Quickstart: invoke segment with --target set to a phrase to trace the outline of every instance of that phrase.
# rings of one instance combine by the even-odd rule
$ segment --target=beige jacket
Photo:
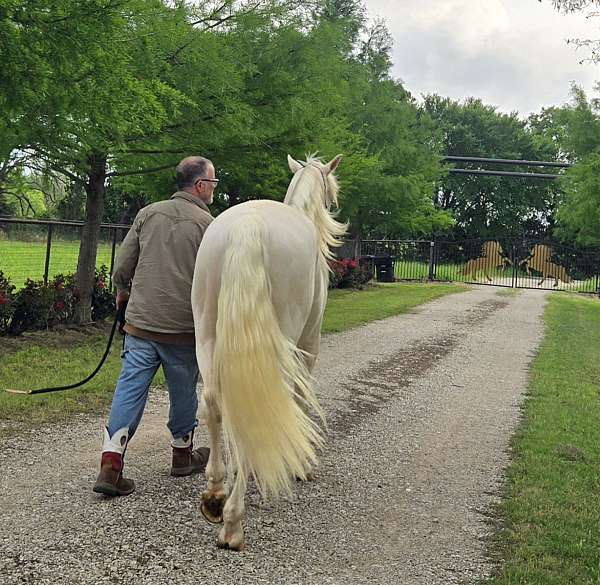
[[[168,200],[155,203],[143,208],[137,215],[131,228],[119,249],[112,276],[114,283],[118,290],[131,290],[126,313],[126,322],[136,328],[150,332],[169,334],[194,333],[194,327],[191,303],[191,288],[197,252],[206,229],[213,219],[206,204],[189,193],[178,191]]]

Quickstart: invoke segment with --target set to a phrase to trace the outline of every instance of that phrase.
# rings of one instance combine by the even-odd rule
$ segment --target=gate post
[[[50,258],[51,252],[52,240],[53,224],[49,223],[48,226],[46,251],[44,273],[44,284],[46,285],[48,284],[49,272]]]
[[[513,244],[511,257],[512,256],[511,263],[512,261],[512,281],[511,288],[517,288],[518,272],[517,254],[516,250],[516,246]]]
[[[430,282],[435,280],[435,240],[430,241],[429,265],[428,279]]]

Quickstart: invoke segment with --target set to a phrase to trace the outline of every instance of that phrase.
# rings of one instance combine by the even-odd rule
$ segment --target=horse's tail
[[[310,406],[322,415],[302,353],[280,330],[271,297],[271,285],[267,266],[268,258],[264,243],[267,237],[266,227],[260,215],[249,215],[242,218],[231,228],[221,276],[213,367],[222,410],[223,429],[228,448],[239,473],[252,474],[261,493],[265,496],[289,492],[293,477],[304,478],[316,460],[316,449],[323,444],[319,428],[304,411]]]

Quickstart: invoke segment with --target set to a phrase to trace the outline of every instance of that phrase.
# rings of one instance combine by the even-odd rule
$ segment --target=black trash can
[[[386,256],[384,257],[375,257],[374,260],[376,278],[378,282],[395,282],[394,269],[394,258],[390,256]]]

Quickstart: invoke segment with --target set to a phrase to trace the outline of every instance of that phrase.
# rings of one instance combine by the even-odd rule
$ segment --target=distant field
[[[42,241],[38,242],[29,242],[6,240],[0,240],[0,271],[4,272],[18,288],[22,287],[28,277],[37,281],[43,278],[46,252],[46,243]],[[76,272],[77,262],[79,250],[79,241],[69,241],[53,240],[51,250],[49,272],[50,277],[59,273]],[[101,243],[98,248],[97,259],[98,268],[103,264],[110,266],[111,252],[111,246],[107,243]]]

